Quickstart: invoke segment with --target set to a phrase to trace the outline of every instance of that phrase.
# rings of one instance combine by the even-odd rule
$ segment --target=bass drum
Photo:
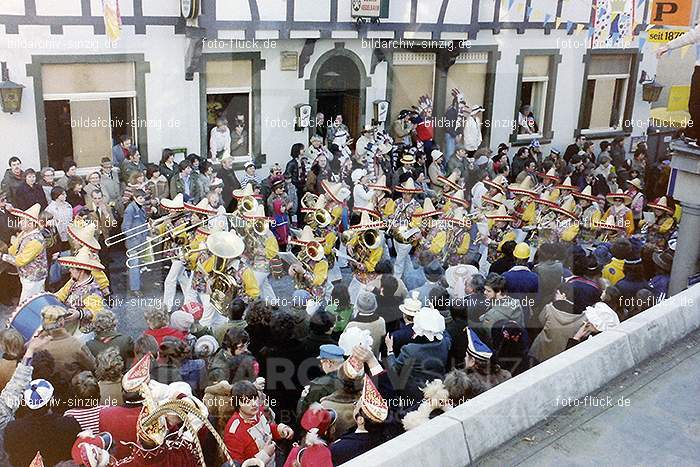
[[[48,306],[57,306],[66,309],[67,314],[69,310],[56,296],[50,293],[42,293],[31,298],[19,306],[10,318],[9,326],[17,330],[23,337],[26,343],[41,329],[42,323],[41,310]],[[66,326],[67,331],[72,335],[78,323],[72,324],[71,326]]]

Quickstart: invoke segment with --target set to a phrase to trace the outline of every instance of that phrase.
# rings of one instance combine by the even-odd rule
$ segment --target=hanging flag
[[[106,34],[110,41],[117,41],[121,35],[121,19],[119,7],[119,0],[102,0],[103,14]]]
[[[573,22],[571,21],[567,21],[566,24],[566,29],[567,33],[570,33],[573,27]]]
[[[640,37],[639,40],[639,47],[638,47],[640,51],[643,50],[644,47],[646,43],[647,39],[644,37]]]

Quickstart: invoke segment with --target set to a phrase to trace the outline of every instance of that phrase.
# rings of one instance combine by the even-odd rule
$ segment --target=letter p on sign
[[[692,6],[692,0],[654,0],[651,13],[651,23],[656,25],[673,26],[684,26],[686,27],[690,25]]]

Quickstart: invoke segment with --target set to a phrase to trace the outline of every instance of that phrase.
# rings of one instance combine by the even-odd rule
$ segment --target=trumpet
[[[166,221],[173,221],[186,213],[180,212],[174,212],[145,224],[138,225],[109,237],[105,241],[106,246],[112,246],[116,244],[149,232],[153,227],[157,226]]]

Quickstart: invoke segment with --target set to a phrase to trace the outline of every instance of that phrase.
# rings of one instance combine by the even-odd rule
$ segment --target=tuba
[[[211,292],[210,301],[212,306],[222,315],[226,315],[229,305],[237,294],[240,288],[233,275],[226,273],[230,260],[240,256],[243,250],[243,244],[239,237],[234,233],[230,232],[218,232],[209,236],[206,243],[207,248],[214,258],[214,265],[212,270],[210,286]]]
[[[332,220],[332,216],[330,212],[323,208],[317,208],[313,213],[313,217],[315,222],[319,228],[324,228],[331,224]]]
[[[257,202],[254,198],[250,196],[246,196],[240,200],[238,205],[238,209],[242,215],[248,215],[252,214],[256,206]]]

